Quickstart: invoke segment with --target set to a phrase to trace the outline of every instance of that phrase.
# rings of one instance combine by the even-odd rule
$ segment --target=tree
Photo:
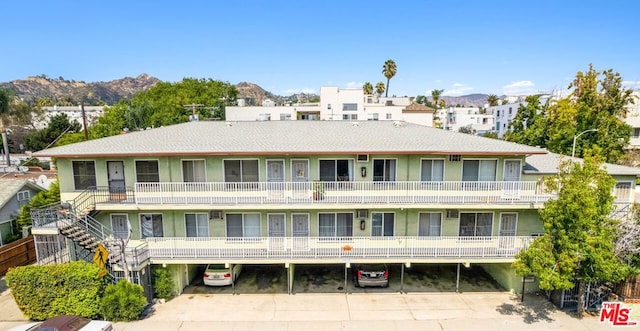
[[[379,98],[385,91],[385,86],[383,82],[378,82],[375,87],[376,93],[378,96]]]
[[[388,96],[389,86],[390,79],[394,77],[397,72],[397,67],[395,62],[391,59],[389,59],[384,63],[382,72],[385,77],[387,78],[387,82],[385,90],[386,91],[385,96],[386,97]]]
[[[476,132],[476,131],[470,124],[466,126],[464,126],[459,128],[458,132],[468,134],[475,134]]]
[[[10,165],[9,144],[7,136],[7,120],[10,114],[11,110],[11,105],[13,98],[13,94],[8,90],[4,89],[0,89],[0,132],[4,149],[4,153],[6,158],[6,165]]]
[[[373,93],[373,87],[371,83],[369,82],[365,82],[363,85],[363,93],[366,95],[372,95]]]
[[[557,194],[557,198],[549,200],[539,211],[545,231],[543,235],[535,239],[529,247],[516,255],[514,266],[517,273],[523,276],[533,274],[539,279],[539,285],[542,290],[570,289],[578,285],[578,313],[581,317],[585,307],[584,297],[587,283],[597,281],[605,281],[618,282],[628,275],[629,268],[616,257],[614,247],[618,222],[610,217],[614,199],[612,191],[615,180],[603,169],[600,157],[587,154],[582,164],[566,161],[561,163],[559,173],[543,180],[548,192]],[[596,147],[595,154],[600,151]]]
[[[509,129],[505,134],[503,138],[508,141],[534,146],[546,146],[546,135],[548,123],[546,113],[548,104],[542,105],[538,95],[530,95],[525,98],[525,103],[520,105],[517,113],[513,119],[509,124]]]
[[[442,89],[435,89],[431,91],[432,101],[433,99],[433,104],[435,107],[437,109],[439,105],[440,98],[442,94],[445,91]]]
[[[497,95],[493,94],[489,94],[487,98],[487,103],[488,101],[489,106],[497,106],[499,100]]]
[[[38,151],[46,148],[56,143],[66,132],[75,133],[81,131],[81,125],[76,121],[71,122],[66,114],[62,113],[52,117],[47,127],[43,129],[32,132],[25,137],[25,147],[29,150]]]

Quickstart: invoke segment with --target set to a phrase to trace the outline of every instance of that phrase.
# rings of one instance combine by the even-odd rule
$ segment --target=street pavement
[[[579,319],[557,309],[542,296],[526,295],[524,305],[520,301],[520,297],[506,292],[442,293],[357,293],[353,294],[331,293],[312,294],[308,293],[291,295],[283,294],[184,294],[165,303],[154,303],[150,314],[143,320],[125,323],[115,323],[115,331],[159,330],[163,331],[206,330],[258,330],[262,331],[279,330],[383,330],[387,331],[402,330],[612,330],[614,326],[599,322],[598,316],[590,316]],[[4,290],[0,296],[0,330],[6,330],[11,327],[26,322],[25,318],[15,304],[9,290]]]

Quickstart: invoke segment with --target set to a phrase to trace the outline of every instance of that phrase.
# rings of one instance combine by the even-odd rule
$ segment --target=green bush
[[[115,284],[109,284],[106,288],[101,301],[101,311],[105,320],[116,321],[131,321],[139,318],[147,303],[144,295],[142,286],[131,283],[125,280],[121,280]]]
[[[175,296],[175,292],[173,279],[171,273],[166,268],[162,267],[158,267],[154,269],[153,273],[154,295],[158,298],[169,300]]]
[[[32,320],[44,320],[62,314],[83,316],[89,318],[99,317],[100,310],[100,297],[104,289],[105,283],[103,279],[98,277],[99,269],[96,265],[81,261],[41,266],[37,265],[23,266],[10,269],[5,278],[7,285],[11,290],[17,304],[24,314]]]

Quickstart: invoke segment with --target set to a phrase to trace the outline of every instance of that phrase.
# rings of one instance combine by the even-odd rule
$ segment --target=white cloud
[[[317,94],[316,90],[312,88],[296,88],[292,89],[289,89],[285,91],[288,94],[295,94],[299,93],[312,94]]]
[[[640,80],[636,81],[623,81],[622,84],[625,88],[630,89],[640,89]]]
[[[451,88],[447,88],[442,94],[444,96],[458,96],[462,95],[467,94],[475,88],[464,85],[466,84],[459,83],[455,83],[453,84],[452,84]]]
[[[526,80],[514,82],[503,87],[501,92],[506,95],[512,95],[510,96],[519,95],[528,95],[536,93],[535,85],[532,81]]]

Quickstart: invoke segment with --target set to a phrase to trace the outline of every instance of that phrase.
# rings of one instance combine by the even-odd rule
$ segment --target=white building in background
[[[625,122],[632,127],[631,137],[629,143],[629,149],[640,149],[640,91],[636,90],[637,91],[633,91],[632,96],[634,100],[634,104],[628,105],[628,109],[627,116]]]
[[[34,121],[34,126],[38,129],[42,129],[46,127],[50,121],[51,118],[60,114],[66,114],[70,122],[77,121],[81,126],[84,129],[81,106],[44,106],[43,109],[43,117]],[[104,106],[84,106],[84,108],[87,120],[87,125],[89,125],[98,117],[103,116]]]
[[[487,108],[487,114],[491,114],[495,119],[495,127],[494,129],[500,139],[509,129],[509,124],[517,114],[519,108],[521,103],[517,102],[518,103],[509,103],[502,105],[492,106]],[[522,104],[527,104],[523,100]]]
[[[413,103],[413,98],[407,97],[378,97],[374,95],[365,95],[362,88],[341,88],[330,86],[325,86],[320,88],[320,102],[314,103],[302,103],[279,106],[263,103],[263,106],[243,106],[245,102],[239,102],[237,106],[226,106],[225,111],[227,121],[257,121],[292,120],[344,120],[355,121],[378,120],[396,120],[429,126],[433,126],[433,109]]]
[[[448,107],[438,111],[438,116],[442,124],[443,129],[451,131],[458,131],[464,127],[470,127],[476,134],[480,135],[494,130],[495,122],[493,114],[485,113],[481,113],[480,108],[476,107]]]

